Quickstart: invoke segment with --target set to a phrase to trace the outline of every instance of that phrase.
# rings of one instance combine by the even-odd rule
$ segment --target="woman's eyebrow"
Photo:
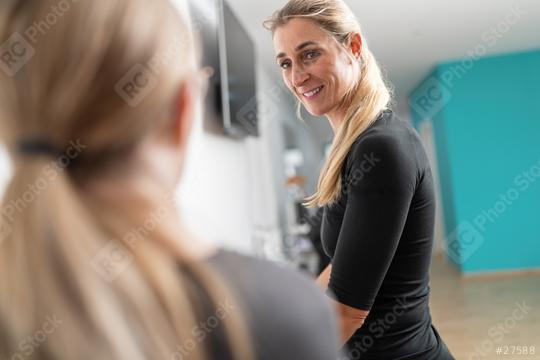
[[[297,52],[310,45],[314,45],[318,44],[314,41],[313,41],[309,40],[311,41],[306,41],[297,46],[295,50]],[[276,57],[276,60],[287,55],[283,52],[280,52]]]

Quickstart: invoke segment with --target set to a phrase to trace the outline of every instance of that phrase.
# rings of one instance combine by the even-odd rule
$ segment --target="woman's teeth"
[[[322,90],[323,86],[321,86],[311,91],[307,92],[303,94],[304,96],[309,98],[314,96],[316,94]]]

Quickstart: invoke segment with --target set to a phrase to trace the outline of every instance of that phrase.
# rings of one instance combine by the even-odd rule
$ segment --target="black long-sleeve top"
[[[341,303],[370,312],[364,324],[347,343],[350,358],[361,359],[452,359],[432,324],[428,305],[429,293],[429,271],[434,231],[435,200],[432,176],[427,156],[417,133],[409,124],[396,117],[391,110],[385,110],[377,119],[353,144],[342,169],[342,191],[337,202],[331,205],[325,206],[321,234],[325,251],[332,260],[332,269],[327,293]]]

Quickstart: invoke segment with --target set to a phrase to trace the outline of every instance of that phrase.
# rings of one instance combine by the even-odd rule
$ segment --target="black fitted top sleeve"
[[[379,290],[392,261],[400,240],[418,178],[418,168],[415,150],[411,145],[413,142],[406,132],[381,131],[377,125],[372,131],[367,131],[353,144],[342,173],[342,195],[340,201],[325,210],[325,217],[337,216],[342,217],[340,226],[336,233],[338,239],[331,244],[332,267],[327,294],[341,303],[363,310],[371,310]]]

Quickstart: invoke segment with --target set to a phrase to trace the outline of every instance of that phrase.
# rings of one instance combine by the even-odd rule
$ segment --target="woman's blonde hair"
[[[135,154],[145,140],[154,135],[164,141],[172,134],[178,92],[197,67],[196,47],[186,11],[179,11],[168,0],[4,0],[0,5],[0,41],[3,45],[3,66],[0,70],[0,133],[12,156],[14,173],[3,200],[0,230],[0,357],[12,359],[211,359],[210,347],[202,340],[212,336],[200,327],[200,321],[209,321],[207,312],[220,313],[219,331],[225,334],[233,359],[252,358],[246,324],[232,294],[210,267],[178,250],[173,244],[186,235],[176,233],[174,204],[144,192],[133,194],[133,202],[124,203],[112,197],[97,196],[89,184],[98,179],[126,178],[137,166]],[[42,152],[62,148],[62,156],[53,160]],[[41,154],[21,155],[15,149],[28,151],[29,146],[40,148]],[[201,306],[201,290],[207,294],[210,308]],[[233,305],[223,309],[217,304],[227,302]]]
[[[344,120],[334,138],[330,150],[329,155],[322,168],[316,193],[306,199],[305,205],[309,207],[322,206],[333,203],[339,199],[341,191],[341,169],[353,143],[377,118],[382,111],[388,108],[391,98],[390,91],[384,80],[379,67],[364,38],[362,42],[361,58],[357,61],[347,49],[353,34],[362,34],[360,26],[358,21],[348,6],[341,0],[290,0],[284,7],[274,13],[271,18],[264,22],[264,26],[273,33],[277,28],[286,24],[292,18],[303,18],[313,21],[330,35],[353,60],[360,62],[360,76],[347,92],[339,106],[346,109]],[[298,102],[298,114],[302,103]]]

